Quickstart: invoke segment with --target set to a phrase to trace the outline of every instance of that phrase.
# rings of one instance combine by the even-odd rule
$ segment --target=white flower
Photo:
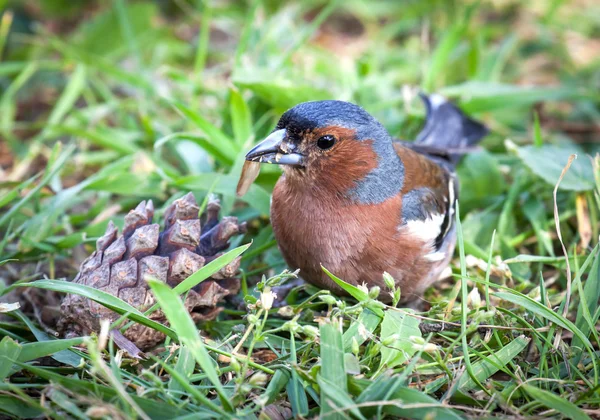
[[[362,284],[357,286],[358,288],[366,294],[370,293],[369,292],[369,290],[366,284],[366,283],[363,282]]]
[[[269,287],[264,288],[266,289],[261,294],[260,302],[261,300],[261,305],[265,310],[269,310],[272,308],[274,301],[277,296]]]
[[[477,288],[478,287],[473,287],[472,291],[468,294],[467,301],[467,306],[471,306],[473,309],[477,309],[481,307],[482,303],[481,302],[481,297]]]

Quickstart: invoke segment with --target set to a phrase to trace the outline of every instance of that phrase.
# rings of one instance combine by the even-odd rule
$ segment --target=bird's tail
[[[420,95],[426,106],[427,116],[425,125],[413,144],[424,151],[434,154],[445,155],[451,162],[456,163],[460,157],[469,151],[484,137],[488,134],[488,130],[483,124],[468,117],[457,107],[439,94]]]

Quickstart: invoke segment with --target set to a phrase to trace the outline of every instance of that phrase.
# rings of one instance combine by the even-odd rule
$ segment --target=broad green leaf
[[[228,410],[232,410],[233,408],[221,383],[213,361],[199,336],[198,331],[194,323],[177,292],[164,283],[156,280],[147,280],[156,298],[156,299],[170,324],[177,334],[176,339],[189,348],[197,362],[203,370],[216,390],[222,403]]]
[[[335,393],[347,395],[347,384],[344,352],[339,320],[333,319],[329,322],[320,325],[321,363],[321,368],[319,376],[326,383],[336,384],[338,389]],[[326,401],[331,398],[327,393],[327,390],[321,385],[321,396],[320,401],[321,405],[320,418],[327,419],[335,419],[344,417],[334,412],[334,407]],[[336,401],[336,405],[340,402]]]
[[[0,395],[0,413],[4,413],[14,417],[11,418],[39,418],[43,417],[43,412],[40,408],[31,406],[24,404],[23,400],[14,396],[6,395]]]
[[[531,339],[524,336],[519,336],[505,346],[494,353],[489,355],[484,359],[472,364],[473,373],[481,384],[498,371],[505,366],[519,354],[521,353],[531,340]],[[460,378],[458,384],[458,389],[463,392],[469,391],[477,387],[477,383],[465,371]]]
[[[13,361],[17,360],[21,351],[21,346],[16,341],[6,335],[0,342],[0,381],[4,380],[9,374],[13,365]]]
[[[356,321],[352,322],[343,335],[343,339],[344,351],[347,352],[351,351],[352,343],[353,339],[356,339],[357,343],[360,345],[370,338],[369,334],[372,334],[380,323],[382,318],[366,307],[358,317]]]
[[[473,208],[484,207],[494,202],[502,194],[506,191],[506,183],[504,177],[501,172],[496,158],[489,152],[483,150],[472,153],[466,155],[459,166],[458,170],[460,182],[460,201],[464,211]]]
[[[548,391],[541,389],[529,384],[524,384],[523,388],[533,399],[547,407],[555,410],[563,416],[573,420],[591,420],[591,418],[582,410],[565,398]]]
[[[417,337],[421,337],[421,332],[419,328],[419,320],[402,312],[391,310],[385,312],[381,327],[381,338],[382,344],[388,340],[392,342],[381,345],[381,367],[391,368],[407,361],[416,351],[413,347],[413,343],[410,339],[411,336]],[[396,339],[391,337],[396,335]]]
[[[573,162],[569,170],[565,175],[558,188],[564,190],[585,191],[595,189],[593,166],[591,160],[579,147],[563,145],[558,146],[549,144],[540,146],[524,146],[517,149],[518,155],[530,169],[548,183],[554,186],[557,182],[563,169],[567,163],[571,154],[578,154],[578,159]]]

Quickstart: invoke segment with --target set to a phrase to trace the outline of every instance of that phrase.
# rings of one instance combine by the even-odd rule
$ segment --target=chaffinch
[[[334,100],[301,103],[283,114],[273,132],[246,155],[247,161],[280,164],[284,171],[274,188],[271,207],[271,222],[276,240],[283,256],[290,267],[300,269],[300,277],[311,283],[339,294],[344,291],[323,272],[321,265],[347,282],[356,285],[378,286],[384,291],[383,272],[391,274],[402,291],[402,303],[414,301],[438,278],[451,259],[456,243],[456,236],[453,217],[458,190],[455,167],[459,157],[488,133],[483,125],[467,117],[455,106],[439,95],[423,96],[427,111],[426,125],[413,143],[394,140],[383,126],[361,107],[351,103]]]

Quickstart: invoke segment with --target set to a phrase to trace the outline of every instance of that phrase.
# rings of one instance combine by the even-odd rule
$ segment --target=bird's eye
[[[334,145],[336,140],[334,136],[330,135],[326,135],[321,137],[317,140],[317,145],[320,149],[325,150],[329,149]]]

